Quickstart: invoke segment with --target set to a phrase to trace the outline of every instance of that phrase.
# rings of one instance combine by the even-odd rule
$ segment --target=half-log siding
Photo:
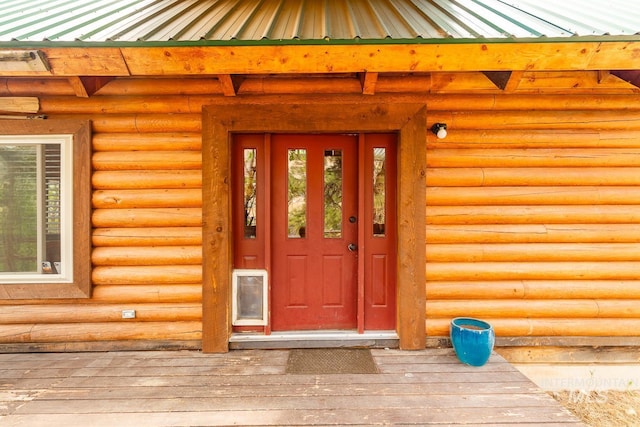
[[[427,331],[429,335],[446,335],[451,316],[476,316],[493,322],[498,336],[630,336],[640,327],[640,285],[638,263],[640,259],[640,193],[638,185],[640,173],[640,119],[636,97],[621,102],[615,97],[550,96],[497,97],[495,105],[484,111],[464,111],[465,102],[460,103],[462,109],[450,111],[433,111],[432,119],[449,123],[450,132],[446,140],[430,139],[428,143],[427,208]]]
[[[498,336],[598,336],[632,335],[640,326],[640,136],[640,99],[627,95],[630,89],[613,84],[603,96],[588,90],[576,95],[555,94],[571,83],[558,78],[547,94],[537,94],[536,79],[522,79],[522,94],[501,94],[490,82],[476,75],[469,77],[475,96],[461,93],[426,94],[453,87],[465,74],[442,77],[379,77],[375,91],[391,102],[426,102],[429,123],[447,122],[450,136],[440,141],[430,134],[427,143],[427,174],[426,323],[428,336],[447,336],[449,319],[455,316],[477,316],[493,322]],[[198,347],[201,338],[202,248],[201,108],[205,105],[227,102],[217,79],[116,79],[89,98],[77,98],[67,79],[37,81],[16,78],[0,81],[0,96],[39,96],[42,113],[51,118],[79,118],[93,120],[93,294],[91,300],[39,301],[4,301],[0,315],[0,343],[78,343],[96,341],[156,340]],[[363,90],[358,80],[346,77],[329,80],[318,78],[253,78],[244,81],[237,93],[259,102],[277,102],[277,95],[306,93],[312,96],[343,96],[366,101],[377,96],[357,96]],[[122,309],[136,309],[136,319],[121,320]]]
[[[93,293],[90,301],[22,301],[5,305],[0,312],[0,343],[20,342],[61,344],[71,342],[71,348],[93,341],[151,340],[197,347],[201,336],[202,253],[201,242],[201,121],[199,112],[181,111],[180,106],[188,103],[188,97],[179,95],[177,81],[168,81],[174,96],[160,98],[146,94],[151,85],[160,93],[165,85],[149,80],[113,82],[115,93],[89,99],[77,99],[64,80],[41,84],[17,80],[18,87],[25,83],[24,89],[17,89],[8,81],[8,90],[29,91],[28,86],[36,87],[41,101],[41,112],[50,119],[76,117],[93,121],[92,235]],[[123,320],[121,312],[125,309],[136,310],[136,319]],[[200,83],[201,90],[211,90],[203,79]]]

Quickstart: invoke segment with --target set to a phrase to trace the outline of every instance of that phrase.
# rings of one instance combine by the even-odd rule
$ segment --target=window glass
[[[70,195],[72,182],[72,161],[68,138],[58,137],[4,137],[0,139],[0,278],[12,278],[21,282],[69,279],[72,269],[70,241],[65,246],[61,239],[63,230],[69,230],[67,241],[72,239],[72,203]],[[63,183],[63,178],[67,183],[67,189]],[[47,275],[49,279],[43,279],[42,275]]]
[[[386,206],[385,170],[386,154],[386,148],[374,148],[373,165],[373,236],[385,236]]]
[[[256,155],[258,151],[254,148],[244,149],[244,195],[243,199],[244,203],[244,238],[254,239],[256,238],[257,216],[257,195],[256,191],[257,187],[256,175],[257,171],[257,160]]]
[[[342,209],[343,187],[342,183],[343,179],[342,168],[342,150],[325,150],[324,157],[324,238],[338,238],[342,237]]]
[[[307,170],[307,154],[305,149],[288,149],[288,238],[304,238],[306,233],[307,180],[306,182]]]

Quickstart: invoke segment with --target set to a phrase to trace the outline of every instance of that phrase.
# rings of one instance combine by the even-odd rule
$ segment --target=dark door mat
[[[369,349],[296,349],[290,350],[286,369],[286,373],[293,374],[377,374],[378,370]]]

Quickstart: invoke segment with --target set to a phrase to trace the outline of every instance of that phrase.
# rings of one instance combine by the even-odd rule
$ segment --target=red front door
[[[358,137],[351,135],[272,135],[271,140],[271,248],[272,330],[353,329],[357,328],[358,294]]]
[[[266,269],[269,273],[269,329],[276,331],[326,329],[395,330],[396,304],[396,138],[394,134],[325,135],[244,134],[234,136],[233,182],[234,269]]]

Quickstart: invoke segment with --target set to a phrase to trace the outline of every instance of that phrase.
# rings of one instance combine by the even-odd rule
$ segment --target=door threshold
[[[361,334],[350,330],[325,330],[323,331],[296,331],[274,332],[269,335],[258,333],[233,333],[229,341],[229,349],[280,349],[303,348],[332,348],[355,347],[378,348],[399,348],[399,339],[396,331],[369,331]]]

